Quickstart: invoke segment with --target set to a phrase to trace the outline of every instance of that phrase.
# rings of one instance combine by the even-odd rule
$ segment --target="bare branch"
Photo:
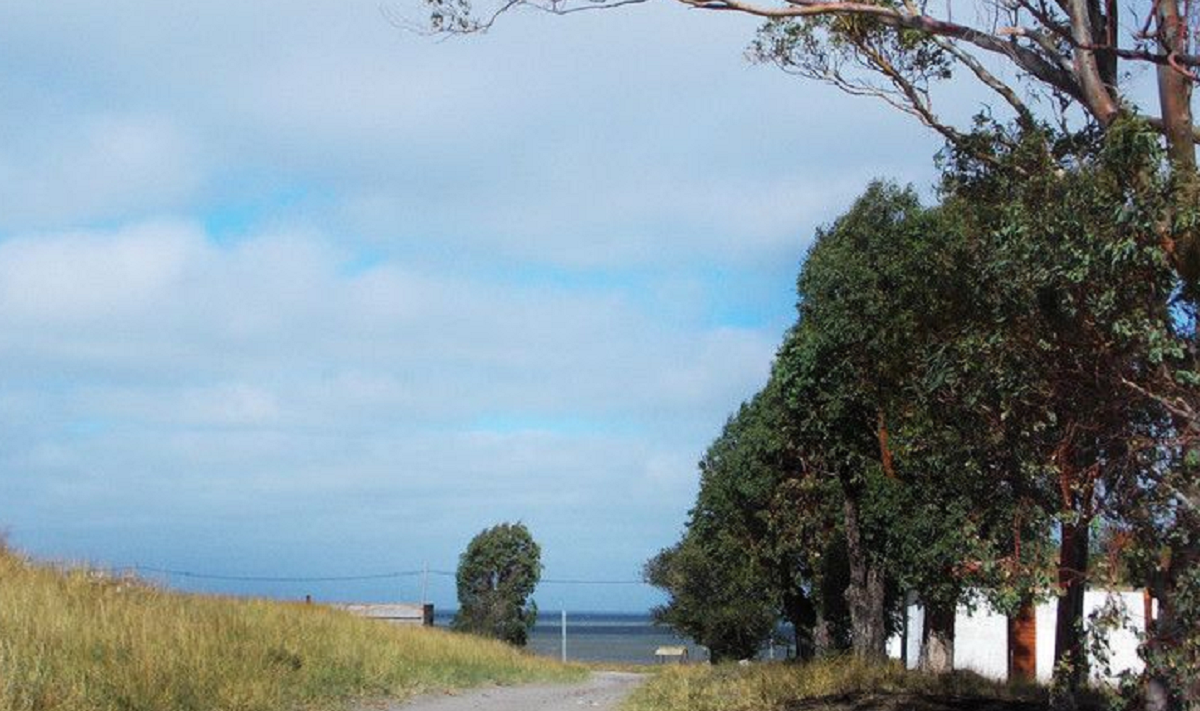
[[[1158,65],[1178,65],[1186,75],[1192,74],[1181,67],[1200,67],[1200,55],[1177,53],[1162,53],[1141,49],[1133,49],[1094,44],[1089,43],[1076,46],[1092,51],[1110,51],[1123,59],[1149,62]]]
[[[649,0],[615,0],[611,2],[593,2],[588,5],[579,6],[568,8],[558,8],[554,9],[544,8],[540,8],[559,15],[565,15],[587,11],[611,9],[630,5],[643,4]]]
[[[857,15],[874,17],[885,25],[922,31],[931,35],[948,37],[964,41],[987,51],[1008,57],[1022,69],[1042,81],[1082,102],[1085,98],[1081,86],[1073,74],[1039,52],[1008,39],[964,25],[923,15],[911,15],[891,7],[847,0],[830,2],[815,0],[790,0],[787,6],[762,6],[739,0],[677,0],[687,5],[702,9],[732,11],[770,19],[782,19],[830,15]]]
[[[1033,126],[1035,122],[1033,114],[1012,88],[1000,80],[983,66],[979,61],[944,37],[935,37],[934,41],[941,47],[970,69],[980,81],[1003,97],[1017,113],[1021,122],[1027,128]]]
[[[1180,398],[1168,398],[1153,392],[1125,378],[1121,378],[1121,383],[1126,387],[1144,397],[1157,403],[1173,415],[1187,422],[1190,428],[1195,429],[1200,425],[1200,413]]]
[[[916,87],[881,54],[860,43],[860,47],[879,71],[891,81],[908,101],[913,113],[927,126],[933,129],[942,135],[953,144],[962,145],[964,136],[955,129],[939,121],[933,112],[928,97]]]

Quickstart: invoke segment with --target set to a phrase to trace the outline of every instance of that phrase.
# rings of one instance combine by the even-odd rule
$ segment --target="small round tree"
[[[524,646],[537,617],[537,605],[529,599],[541,575],[540,548],[523,524],[503,523],[483,531],[474,537],[460,558],[457,574],[457,592],[460,608],[453,622],[453,629],[499,639],[518,646]]]

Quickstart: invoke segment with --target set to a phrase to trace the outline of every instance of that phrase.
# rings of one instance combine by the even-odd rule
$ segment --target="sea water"
[[[655,625],[649,615],[633,613],[567,612],[566,625],[566,655],[568,660],[649,664],[658,662],[654,652],[661,646],[682,646],[688,649],[688,661],[704,661],[708,659],[706,649],[675,634],[668,628]],[[528,649],[538,654],[560,659],[562,652],[562,636],[561,613],[542,610],[529,638]],[[449,626],[454,611],[438,611],[435,615],[435,626]]]
[[[647,613],[568,612],[566,623],[566,654],[567,660],[648,664],[661,662],[654,652],[661,646],[681,646],[687,648],[688,662],[708,661],[707,649],[661,625],[656,625]],[[542,610],[530,636],[527,648],[535,653],[555,658],[562,656],[562,627],[561,612]],[[791,652],[786,641],[791,639],[792,632],[789,625],[783,624],[777,630],[773,641],[760,650],[758,657],[762,659],[786,658]],[[435,625],[445,627],[450,625],[455,611],[439,611],[435,612]]]

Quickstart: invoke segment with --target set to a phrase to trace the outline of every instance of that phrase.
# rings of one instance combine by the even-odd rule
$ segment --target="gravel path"
[[[464,691],[452,695],[424,696],[405,704],[388,707],[389,711],[615,711],[624,697],[637,685],[645,679],[645,675],[617,672],[594,672],[588,681],[579,684],[496,687]]]

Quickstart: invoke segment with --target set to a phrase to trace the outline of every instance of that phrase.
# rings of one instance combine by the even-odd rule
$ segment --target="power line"
[[[391,579],[421,575],[422,571],[401,571],[373,574],[326,576],[268,576],[215,574],[147,566],[135,565],[124,569],[169,575],[184,578],[212,580],[247,582],[337,582]]]
[[[365,574],[344,575],[291,576],[237,575],[200,572],[195,571],[139,565],[131,565],[119,569],[136,571],[142,573],[156,573],[181,578],[241,582],[267,582],[290,583],[319,582],[343,582],[393,579],[426,575],[435,575],[445,577],[456,577],[456,572],[444,570],[412,570]],[[645,581],[640,580],[600,579],[595,580],[581,579],[541,579],[540,584],[569,585],[646,585]]]
[[[593,580],[571,579],[543,579],[538,582],[544,584],[581,585],[647,585],[646,581],[638,580]]]

